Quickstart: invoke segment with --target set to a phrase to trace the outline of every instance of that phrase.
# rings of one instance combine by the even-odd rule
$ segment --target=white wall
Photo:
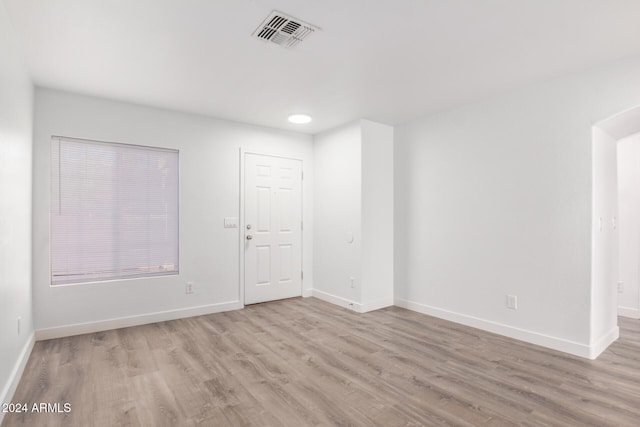
[[[393,305],[393,165],[393,127],[367,120],[361,120],[362,138],[361,146],[362,152],[362,208],[362,302],[366,310]]]
[[[524,88],[481,102],[397,126],[395,132],[395,293],[397,304],[427,313],[583,356],[594,357],[616,334],[609,330],[602,336],[592,336],[591,316],[592,304],[604,303],[591,300],[592,124],[640,103],[640,57],[633,57],[584,72]],[[506,294],[518,296],[518,310],[506,309]]]
[[[362,131],[360,121],[358,121],[315,136],[313,144],[314,166],[314,276],[313,281],[314,295],[347,307],[361,302],[362,245],[361,192],[362,179],[361,146]],[[354,279],[353,288],[350,277]]]
[[[33,333],[31,291],[31,197],[33,89],[30,79],[21,61],[5,10],[4,3],[0,1],[0,403],[10,401],[33,343]],[[18,334],[18,317],[21,317],[21,330]],[[3,415],[0,411],[0,424]]]
[[[630,317],[640,318],[640,188],[640,134],[636,134],[618,141],[618,161],[619,229],[619,281],[623,282],[623,292],[618,295],[619,312]]]
[[[313,295],[360,312],[370,311],[393,304],[393,127],[366,120],[361,120],[315,136],[314,141],[315,198],[314,233],[314,267],[315,271]]]
[[[279,155],[302,159],[305,176],[303,216],[305,222],[312,223],[313,208],[312,191],[313,180],[311,136],[251,126],[226,121],[37,88],[35,106],[34,166],[33,276],[35,323],[39,338],[132,324],[238,308],[242,306],[239,300],[239,229],[223,229],[223,217],[239,217],[240,148],[262,153]],[[49,274],[50,140],[53,135],[180,149],[180,275],[173,276],[51,287]],[[303,238],[303,269],[312,278],[312,230],[305,230]],[[186,281],[194,282],[195,294],[186,295],[184,290]],[[64,327],[75,324],[90,324],[69,328]]]
[[[592,301],[591,316],[591,342],[595,343],[612,332],[617,339],[617,292],[618,270],[618,194],[617,171],[617,146],[615,138],[598,127],[593,127],[592,210],[592,256],[591,297]]]

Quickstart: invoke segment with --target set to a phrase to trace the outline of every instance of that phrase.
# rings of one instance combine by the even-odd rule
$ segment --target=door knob
[[[248,240],[252,240],[253,238],[253,236],[249,234],[247,236],[246,234],[246,239]]]

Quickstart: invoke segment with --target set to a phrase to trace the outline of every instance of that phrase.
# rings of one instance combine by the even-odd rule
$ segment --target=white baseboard
[[[393,297],[389,297],[391,298],[386,298],[374,301],[367,302],[363,303],[361,309],[363,314],[364,313],[392,306],[394,305],[394,301]]]
[[[312,296],[322,300],[354,311],[360,313],[364,313],[380,309],[386,307],[392,306],[394,303],[393,297],[365,303],[361,303],[327,293],[316,289],[312,289]]]
[[[594,359],[598,355],[612,342],[618,337],[611,339],[615,334],[613,330],[608,334],[595,345],[591,346],[539,333],[518,328],[487,320],[461,314],[415,302],[402,299],[394,299],[395,305],[400,307],[446,320],[505,336],[511,338],[571,354],[585,358]]]
[[[15,393],[35,343],[35,335],[33,332],[27,340],[12,370],[6,385],[4,386],[0,395],[0,403],[10,403]],[[0,410],[0,425],[1,425],[5,414]]]
[[[302,289],[302,297],[305,298],[312,297],[313,295],[313,290],[312,288]]]
[[[184,318],[240,309],[245,306],[239,301],[232,301],[227,302],[174,310],[153,313],[86,323],[66,325],[57,327],[35,330],[35,336],[37,341],[50,339],[84,334],[153,323]]]
[[[588,358],[592,359],[596,359],[601,353],[607,349],[607,347],[617,340],[619,337],[619,327],[615,326],[606,334],[598,340],[595,344],[591,345],[590,350],[590,354]]]
[[[640,319],[640,309],[634,308],[618,306],[618,315],[621,316],[630,318],[635,319]]]
[[[361,312],[361,304],[354,301],[350,300],[327,293],[316,289],[312,289],[312,296],[327,302],[358,312]]]

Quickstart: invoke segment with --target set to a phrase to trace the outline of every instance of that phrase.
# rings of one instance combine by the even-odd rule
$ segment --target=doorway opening
[[[592,129],[593,158],[592,163],[592,204],[591,317],[591,337],[593,342],[618,332],[617,316],[621,315],[638,319],[640,314],[640,167],[640,115],[640,106],[615,115],[594,125]]]
[[[245,152],[243,156],[244,168],[242,199],[243,210],[242,215],[241,249],[242,253],[242,279],[244,283],[244,305],[302,296],[302,160]]]

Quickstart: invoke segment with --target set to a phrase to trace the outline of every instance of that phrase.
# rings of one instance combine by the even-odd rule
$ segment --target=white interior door
[[[302,168],[301,161],[276,157],[245,153],[244,222],[244,237],[245,259],[244,265],[245,297],[245,304],[250,304],[298,296],[302,295]]]

